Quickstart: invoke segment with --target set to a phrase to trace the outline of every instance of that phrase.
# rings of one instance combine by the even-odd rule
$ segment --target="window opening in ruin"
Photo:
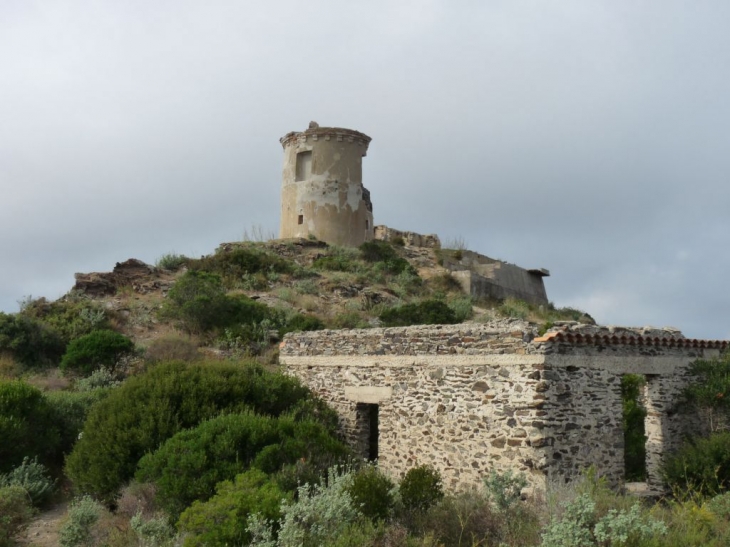
[[[378,447],[379,431],[379,408],[377,404],[361,403],[357,403],[356,407],[358,439],[362,457],[370,461],[376,460],[378,457],[379,445]]]
[[[311,178],[312,160],[312,151],[304,151],[298,153],[296,159],[296,166],[295,181],[304,181]]]
[[[378,441],[379,433],[378,429],[379,425],[379,408],[377,404],[368,404],[368,418],[369,426],[368,449],[368,460],[373,461],[378,459]]]
[[[623,407],[624,457],[625,478],[626,482],[643,482],[647,480],[646,450],[646,431],[645,422],[647,414],[642,395],[647,381],[645,376],[636,374],[626,374],[621,377],[621,392]]]
[[[299,225],[303,224],[303,215],[299,214],[301,215],[298,215],[298,223]]]
[[[367,230],[369,230],[369,220],[366,219],[365,224],[366,231]]]

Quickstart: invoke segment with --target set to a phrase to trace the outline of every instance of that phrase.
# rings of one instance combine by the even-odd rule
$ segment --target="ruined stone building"
[[[688,382],[687,367],[694,359],[715,357],[727,342],[690,340],[673,330],[606,328],[567,322],[541,337],[529,323],[512,320],[491,323],[290,333],[281,344],[280,359],[288,374],[295,375],[337,410],[345,437],[363,458],[377,458],[382,469],[397,477],[416,464],[430,464],[440,471],[448,488],[459,489],[477,485],[490,470],[523,472],[533,487],[545,489],[549,481],[571,481],[592,464],[616,486],[624,482],[624,438],[622,419],[621,376],[639,373],[647,378],[643,400],[648,413],[646,420],[648,489],[657,492],[663,490],[660,467],[664,455],[678,444],[690,424],[687,416],[674,411],[676,396]]]

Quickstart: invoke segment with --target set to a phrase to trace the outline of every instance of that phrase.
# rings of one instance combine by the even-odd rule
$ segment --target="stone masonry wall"
[[[579,344],[536,337],[535,327],[519,321],[502,321],[484,325],[473,324],[296,333],[285,336],[279,356],[288,373],[298,377],[339,411],[343,434],[362,457],[368,457],[370,427],[368,405],[378,405],[378,450],[380,467],[397,478],[416,464],[431,464],[441,472],[446,486],[453,490],[475,486],[491,470],[524,472],[533,487],[545,488],[549,481],[571,481],[592,464],[616,486],[624,481],[622,410],[620,384],[623,374],[644,374],[648,381],[645,393],[649,486],[659,492],[662,488],[659,470],[664,454],[676,447],[687,427],[687,417],[673,412],[677,395],[689,380],[686,367],[696,358],[711,356],[715,350],[605,343]],[[660,331],[662,338],[682,339],[681,333]],[[585,333],[607,332],[604,327],[581,327]]]

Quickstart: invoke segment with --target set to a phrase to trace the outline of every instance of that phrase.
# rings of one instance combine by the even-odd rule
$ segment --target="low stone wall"
[[[374,239],[391,242],[396,239],[401,238],[405,244],[410,246],[437,249],[441,247],[440,238],[435,234],[430,234],[426,235],[408,231],[402,231],[394,229],[384,225],[379,225],[374,227]]]

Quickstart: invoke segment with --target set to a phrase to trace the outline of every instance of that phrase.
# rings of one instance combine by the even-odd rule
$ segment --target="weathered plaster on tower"
[[[284,152],[282,183],[280,238],[313,237],[331,244],[357,246],[372,239],[374,230],[372,208],[369,192],[362,184],[362,159],[366,154],[371,138],[360,132],[344,128],[320,127],[313,121],[307,130],[300,132],[291,132],[280,139]]]

